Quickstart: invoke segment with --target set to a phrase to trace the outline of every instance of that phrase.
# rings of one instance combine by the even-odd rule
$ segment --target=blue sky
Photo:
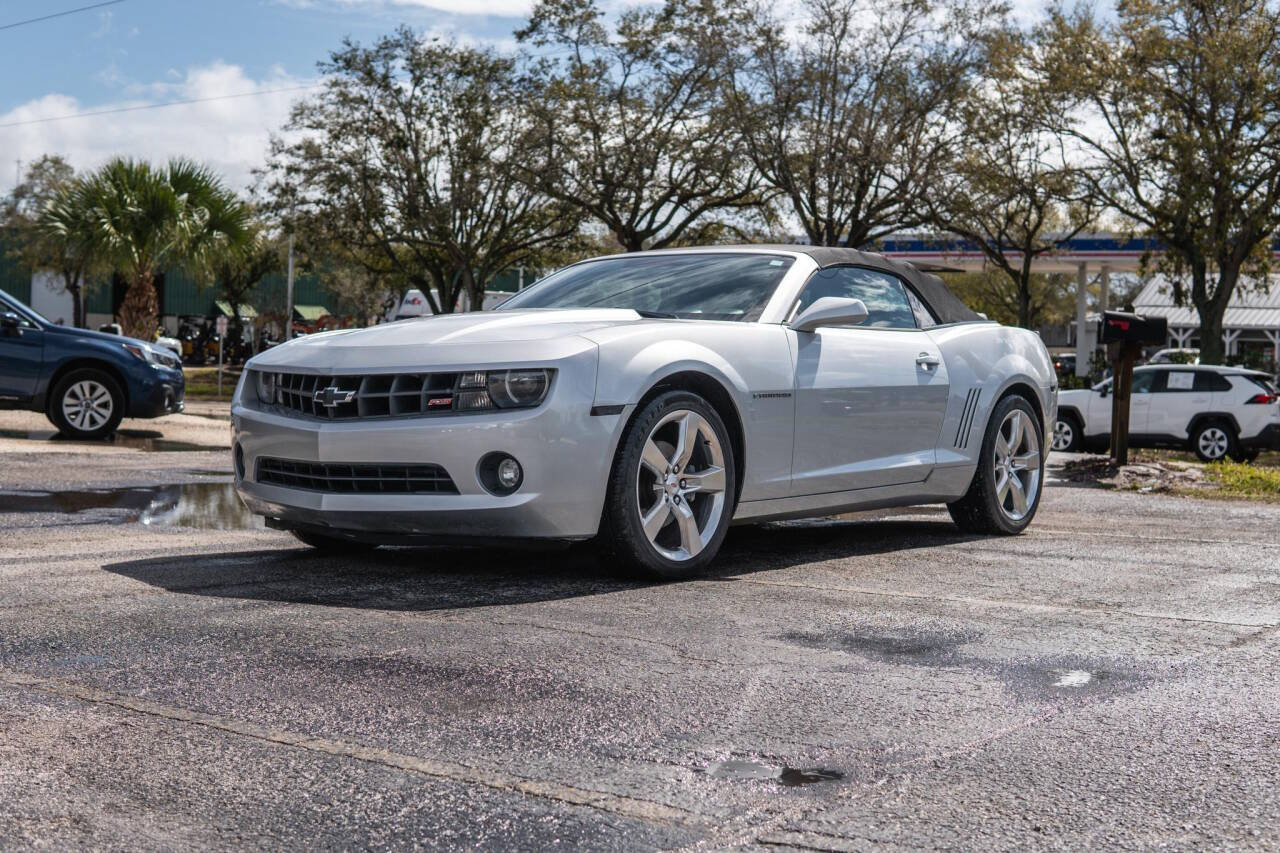
[[[261,164],[272,132],[284,125],[290,105],[316,77],[316,65],[347,36],[366,43],[404,23],[420,31],[506,47],[513,46],[512,32],[522,24],[534,0],[123,0],[110,6],[9,29],[5,25],[93,4],[97,0],[4,0],[0,5],[0,187],[0,194],[11,189],[20,166],[45,153],[60,153],[81,169],[93,168],[117,153],[159,160],[178,155],[194,157],[219,170],[236,190],[250,185],[252,169]],[[75,114],[188,100],[201,103],[66,119]],[[1013,0],[1022,16],[1041,7],[1043,0]],[[628,0],[604,0],[606,10]]]
[[[0,126],[0,138],[0,191],[12,186],[18,160],[29,161],[43,152],[60,153],[86,169],[119,152],[156,158],[188,153],[221,169],[233,185],[243,186],[265,150],[268,134],[283,122],[290,102],[306,92],[288,92],[61,121],[35,121],[83,112],[296,87],[315,80],[315,65],[347,35],[367,42],[403,23],[422,31],[450,34],[468,40],[507,44],[532,3],[523,0],[202,0],[126,0],[110,6],[0,31]],[[0,26],[87,5],[95,0],[8,0],[0,5]]]

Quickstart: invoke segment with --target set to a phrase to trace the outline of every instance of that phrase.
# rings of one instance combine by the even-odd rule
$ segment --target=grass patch
[[[241,367],[224,367],[222,392],[220,396],[217,391],[217,366],[211,367],[184,367],[186,386],[185,397],[189,399],[229,401],[241,374]]]
[[[1280,468],[1230,462],[1222,462],[1205,466],[1205,471],[1208,479],[1215,484],[1219,495],[1275,502],[1280,502]]]

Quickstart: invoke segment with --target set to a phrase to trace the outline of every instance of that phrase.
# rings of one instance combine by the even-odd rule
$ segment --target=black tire
[[[605,560],[629,575],[666,580],[688,577],[705,568],[714,559],[729,528],[736,502],[737,466],[727,429],[716,410],[703,398],[686,390],[663,393],[645,405],[627,426],[620,441],[610,477],[597,544]],[[651,474],[641,472],[643,450],[656,430],[665,430],[664,420],[683,411],[699,415],[714,435],[714,444],[701,437],[688,466],[694,473],[717,468],[724,470],[721,492],[671,494],[654,476],[647,484],[643,480]],[[701,513],[702,519],[694,529],[702,531],[699,541],[705,540],[696,554],[672,560],[658,549],[673,536],[683,542],[676,513],[683,500],[684,511],[695,518]],[[657,493],[656,501],[668,500],[669,510],[653,542],[645,531],[641,516],[642,496]],[[711,465],[707,460],[718,452],[723,465]],[[676,487],[685,482],[676,471]],[[720,514],[712,519],[718,505]]]
[[[1207,463],[1219,461],[1236,456],[1240,451],[1237,436],[1233,427],[1223,420],[1209,419],[1200,423],[1193,429],[1190,440],[1190,448],[1201,461]]]
[[[326,555],[344,555],[366,553],[377,548],[376,544],[347,539],[339,537],[333,537],[308,531],[294,529],[290,531],[294,537],[304,544],[314,549],[324,551]]]
[[[1084,439],[1083,426],[1078,416],[1071,412],[1060,413],[1055,424],[1053,443],[1050,448],[1056,452],[1070,452],[1075,453],[1084,451]],[[1066,440],[1062,446],[1058,446],[1060,440]]]
[[[947,505],[954,522],[965,532],[1001,535],[1016,535],[1025,530],[1035,516],[1043,491],[1043,471],[1045,459],[1043,429],[1035,410],[1024,397],[1014,394],[1001,399],[994,408],[985,431],[978,466],[968,492],[960,499]],[[997,434],[1002,435],[1007,420],[1016,411],[1023,413],[1023,428],[1032,430],[1038,454],[1034,492],[1027,504],[1027,510],[1016,518],[1016,504],[1012,511],[1003,505],[1007,502],[1012,503],[1012,494],[1008,494],[1002,499],[998,492],[996,454]],[[1026,494],[1027,487],[1019,474],[1019,484]]]
[[[108,372],[95,368],[83,368],[69,372],[58,381],[48,399],[46,415],[64,436],[76,439],[89,440],[101,438],[114,432],[125,414],[126,398],[118,382]]]

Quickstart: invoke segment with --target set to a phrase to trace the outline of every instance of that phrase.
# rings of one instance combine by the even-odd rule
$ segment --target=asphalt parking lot
[[[1031,531],[1011,540],[960,536],[941,507],[734,530],[714,572],[692,581],[648,586],[615,579],[587,553],[396,549],[357,559],[315,556],[285,534],[250,526],[227,487],[227,422],[197,414],[133,423],[117,443],[85,445],[54,440],[37,415],[0,415],[0,847],[205,848],[389,847],[658,848],[944,846],[962,848],[1280,846],[1280,506],[1118,493],[1051,482]]]

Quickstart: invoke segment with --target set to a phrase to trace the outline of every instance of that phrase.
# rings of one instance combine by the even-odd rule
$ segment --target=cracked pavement
[[[713,572],[687,582],[648,586],[614,578],[587,553],[395,548],[359,558],[316,556],[277,531],[249,527],[225,495],[227,423],[189,415],[125,424],[136,431],[113,445],[52,441],[35,415],[0,413],[0,815],[0,848],[519,848],[652,849],[940,847],[1013,848],[1200,846],[1274,848],[1280,844],[1280,678],[1280,506],[1121,493],[1051,482],[1031,531],[1012,540],[961,536],[938,506],[733,530]],[[806,785],[748,776],[793,767]]]

